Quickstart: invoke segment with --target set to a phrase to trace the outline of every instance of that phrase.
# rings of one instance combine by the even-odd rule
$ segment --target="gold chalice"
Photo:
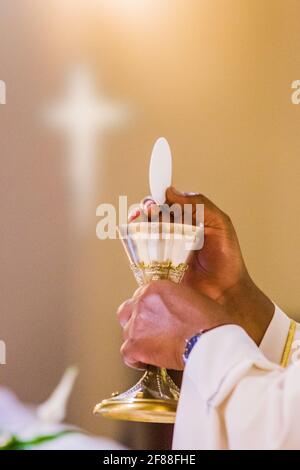
[[[119,232],[133,272],[138,284],[141,286],[152,281],[166,279],[179,283],[182,279],[188,267],[188,262],[192,251],[201,248],[203,244],[203,226],[196,226],[164,222],[140,222],[119,226]],[[113,394],[111,398],[106,399],[95,406],[94,413],[114,419],[133,421],[159,423],[174,423],[179,394],[179,389],[165,369],[152,366],[148,366],[139,382],[127,391],[120,394]]]

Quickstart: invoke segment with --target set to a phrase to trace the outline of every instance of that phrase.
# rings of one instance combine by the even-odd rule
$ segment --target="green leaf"
[[[30,449],[43,443],[49,441],[57,439],[67,434],[74,433],[77,431],[69,430],[64,430],[66,431],[61,431],[55,434],[45,435],[38,436],[28,441],[24,441],[20,440],[17,436],[13,435],[3,446],[0,446],[0,450],[23,450]]]

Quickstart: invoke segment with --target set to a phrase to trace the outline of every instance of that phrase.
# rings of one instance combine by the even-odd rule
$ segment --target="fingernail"
[[[153,200],[152,196],[149,195],[149,196],[144,197],[141,201],[140,203],[142,207],[143,206],[149,202],[151,202],[155,203],[154,198]]]
[[[144,202],[144,209],[147,210],[153,205],[157,205],[157,203],[152,199],[148,199],[148,200]]]
[[[139,209],[135,209],[131,211],[128,215],[128,223],[132,222],[134,220],[140,216],[141,214],[141,210]]]
[[[184,192],[183,195],[186,196],[199,196],[202,194],[198,192]]]
[[[171,190],[174,194],[188,197],[191,196],[189,197],[195,196],[199,196],[202,194],[198,192],[182,192],[178,190],[172,186],[170,188]]]

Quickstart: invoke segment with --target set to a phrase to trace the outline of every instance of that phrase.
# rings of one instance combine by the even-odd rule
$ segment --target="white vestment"
[[[241,327],[233,325],[221,326],[202,335],[192,351],[185,367],[174,432],[173,449],[300,449],[300,325],[296,323],[296,328],[291,338],[291,320],[276,306],[274,315],[259,348]],[[279,366],[285,351],[290,340],[288,364],[286,368]]]

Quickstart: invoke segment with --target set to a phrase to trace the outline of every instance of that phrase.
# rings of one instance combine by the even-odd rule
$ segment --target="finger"
[[[120,324],[124,329],[124,327],[127,323],[131,317],[133,308],[133,299],[128,299],[120,305],[117,311],[117,316]]]
[[[141,206],[144,213],[148,219],[148,221],[153,221],[158,217],[160,216],[160,208],[158,204],[156,202],[151,196],[146,196],[141,202]]]
[[[128,215],[128,223],[130,223],[134,221],[136,219],[141,215],[142,209],[138,207],[130,211]]]
[[[128,218],[128,223],[131,223],[142,215],[145,215],[146,217],[150,217],[152,210],[153,207],[154,209],[154,206],[158,207],[157,204],[151,196],[146,196],[148,197],[143,198],[139,205],[133,208],[129,211]]]
[[[147,366],[135,358],[135,347],[134,349],[133,344],[130,340],[126,340],[122,345],[120,351],[122,357],[125,364],[130,367],[136,369],[144,370]]]
[[[140,204],[143,209],[146,212],[144,213],[148,213],[149,207],[150,209],[152,205],[156,205],[156,203],[154,199],[150,196],[148,196],[143,199],[142,200]]]
[[[136,300],[143,292],[147,287],[148,286],[140,286],[134,293],[132,297],[133,298],[128,299],[120,305],[117,311],[117,316],[120,323],[123,329],[125,326],[129,321],[132,315],[134,306]]]
[[[166,195],[166,199],[170,204],[177,203],[181,204],[192,203],[194,204],[199,203],[208,203],[212,206],[213,206],[217,209],[218,209],[216,205],[205,196],[203,194],[195,192],[181,192],[172,186],[168,188],[167,187]]]

